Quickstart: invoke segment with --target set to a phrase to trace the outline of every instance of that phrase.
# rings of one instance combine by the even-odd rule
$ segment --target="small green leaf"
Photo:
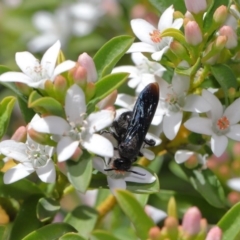
[[[133,195],[133,194],[127,191],[123,190],[116,190],[116,197],[119,205],[124,212],[129,218],[132,222],[136,230],[136,232],[139,238],[145,240],[148,238],[148,233],[151,228],[155,226],[155,224],[145,212],[143,208]]]
[[[49,220],[53,218],[60,208],[59,202],[53,199],[49,198],[41,198],[38,203],[37,206],[37,213],[38,219],[42,222],[48,221]]]
[[[184,0],[163,0],[165,1],[161,0],[149,0],[149,1],[154,7],[160,11],[160,13],[163,13],[169,6],[173,4],[174,6],[175,11],[177,10],[181,12],[186,12],[186,8],[184,2]]]
[[[92,232],[90,239],[93,240],[120,240],[108,232],[101,230],[96,230]]]
[[[171,84],[172,83],[172,79],[174,74],[174,69],[170,67],[165,66],[165,67],[167,70],[168,71],[164,71],[162,78],[168,83]]]
[[[4,74],[3,73],[11,71],[7,66],[1,65],[0,66],[0,74]]]
[[[52,240],[57,239],[66,233],[71,232],[76,232],[76,230],[70,225],[66,223],[54,223],[45,226],[37,230],[32,232],[22,239],[23,240],[43,240],[50,239]]]
[[[96,91],[95,98],[97,98],[100,100],[104,98],[110,94],[108,93],[110,93],[119,88],[127,79],[129,75],[129,73],[115,73],[106,76],[98,81],[95,85],[96,87]]]
[[[43,225],[38,219],[36,215],[36,208],[38,201],[42,196],[43,195],[32,195],[24,201],[16,218],[14,222],[9,240],[22,240],[26,235],[42,226]],[[39,238],[34,238],[37,239]]]
[[[201,170],[196,169],[192,170],[187,168],[183,165],[180,165],[182,169],[185,173],[189,179],[193,187],[212,205],[218,208],[222,208],[226,207],[224,192],[224,191],[218,179],[209,169]]]
[[[222,218],[218,223],[217,225],[222,229],[223,233],[222,240],[232,240],[239,239],[240,231],[240,227],[239,229],[240,223],[240,202],[239,202],[233,206]]]
[[[74,233],[68,233],[64,234],[61,238],[60,236],[59,240],[87,240],[79,235],[80,234]]]
[[[36,110],[36,111],[40,111],[41,113],[53,115],[61,117],[64,117],[64,111],[63,107],[58,101],[51,97],[42,97],[35,91],[33,91],[29,97],[28,106],[30,108],[32,108]]]
[[[9,234],[10,236],[12,224],[8,224],[6,225],[0,225],[0,239],[4,240],[8,240],[9,238]]]
[[[119,36],[112,39],[102,46],[102,48],[95,54],[94,59],[93,57],[95,63],[98,74],[98,77],[101,78],[108,74],[110,74],[113,68],[120,59],[125,53],[134,41],[134,38],[130,36]]]
[[[18,97],[18,101],[20,109],[26,123],[29,123],[32,119],[36,113],[32,110],[33,109],[28,108],[27,102],[22,100],[22,98]]]
[[[29,179],[22,179],[18,181],[8,185],[4,184],[3,179],[3,173],[0,172],[0,196],[3,197],[9,197],[14,198],[18,200],[23,200],[27,198],[31,195],[36,194],[42,194],[42,192],[40,188],[33,182],[28,180]]]
[[[210,67],[213,75],[216,79],[220,85],[224,92],[225,96],[226,106],[228,103],[228,89],[231,88],[237,89],[237,85],[238,86],[236,77],[232,71],[230,67],[224,64],[219,64]]]
[[[98,218],[98,213],[95,209],[85,205],[81,205],[68,214],[64,220],[64,221],[74,227],[79,233],[82,237],[86,237],[87,238],[94,228]]]
[[[92,157],[87,151],[83,151],[83,153],[80,158],[78,162],[72,161],[70,160],[66,162],[68,171],[67,172],[67,176],[70,182],[74,187],[77,190],[83,193],[86,191],[89,185],[91,179],[92,173]]]
[[[0,138],[2,138],[8,128],[8,126],[10,119],[12,111],[13,108],[16,100],[16,98],[14,97],[8,96],[10,97],[6,97],[1,101],[0,106]]]

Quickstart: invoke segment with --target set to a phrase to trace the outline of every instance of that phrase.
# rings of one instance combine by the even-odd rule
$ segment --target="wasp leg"
[[[155,140],[151,139],[146,139],[145,137],[144,142],[145,143],[150,146],[155,146],[156,142]]]

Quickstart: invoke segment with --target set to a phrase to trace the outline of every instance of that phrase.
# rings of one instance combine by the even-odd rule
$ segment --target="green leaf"
[[[13,198],[19,200],[23,200],[27,198],[31,195],[36,194],[42,194],[42,192],[40,188],[34,183],[33,182],[28,180],[29,179],[22,179],[18,181],[8,185],[4,184],[3,179],[3,173],[0,172],[0,196],[3,197],[8,197]]]
[[[22,98],[18,97],[18,101],[21,112],[26,123],[29,123],[32,119],[36,113],[32,110],[33,109],[28,108],[27,102],[22,100]]]
[[[86,240],[86,239],[80,236],[78,235],[80,234],[74,233],[68,233],[64,234],[61,238],[60,236],[59,240]]]
[[[4,240],[8,240],[9,238],[9,237],[11,230],[12,224],[8,224],[6,225],[0,225],[0,239]]]
[[[119,88],[127,79],[129,75],[129,73],[115,73],[106,76],[98,81],[95,85],[96,86],[96,90],[95,97],[100,99],[100,100],[104,98],[110,94],[108,93],[110,93]]]
[[[102,47],[96,54],[93,59],[95,59],[94,60],[98,75],[98,78],[101,78],[108,74],[110,74],[113,68],[120,59],[125,53],[132,44],[134,40],[134,38],[130,36],[119,36],[113,38],[105,44]]]
[[[79,233],[82,237],[86,237],[87,238],[94,228],[98,218],[98,213],[95,209],[85,205],[81,205],[68,214],[64,220],[64,221],[74,227]]]
[[[172,79],[174,74],[174,69],[170,67],[165,66],[165,67],[167,70],[168,71],[164,71],[162,78],[168,83],[171,84],[172,83]]]
[[[233,206],[223,217],[218,223],[217,225],[222,229],[223,233],[222,240],[235,240],[239,239],[240,230],[239,225],[240,227],[240,202],[239,202]]]
[[[224,191],[217,177],[208,169],[203,170],[191,169],[186,168],[184,165],[180,165],[182,169],[185,173],[189,179],[193,187],[212,205],[218,208],[222,208],[226,207],[224,192]]]
[[[150,218],[145,212],[143,208],[133,195],[133,194],[127,191],[123,190],[116,190],[116,198],[120,207],[129,218],[133,224],[136,230],[136,233],[140,239],[146,240],[148,237],[148,233],[150,229],[151,228],[155,226],[154,222]]]
[[[37,206],[37,213],[38,219],[42,222],[48,221],[49,220],[53,218],[60,208],[59,202],[53,199],[49,198],[41,198],[38,203]]]
[[[92,232],[90,239],[93,240],[120,240],[108,232],[101,230],[96,230]]]
[[[38,219],[36,215],[36,208],[39,198],[43,196],[41,195],[32,195],[24,201],[16,218],[14,222],[9,240],[22,240],[26,235],[42,226],[43,225]],[[39,239],[37,238],[36,238],[34,239]]]
[[[232,71],[230,67],[224,64],[217,64],[219,65],[214,65],[210,67],[211,71],[213,75],[216,79],[220,85],[224,92],[225,96],[226,106],[228,103],[228,89],[231,88],[237,89],[237,81],[236,77]]]
[[[0,106],[0,138],[2,138],[8,128],[8,126],[10,119],[11,115],[16,99],[17,98],[13,97],[9,96],[10,97],[6,97],[1,101]]]
[[[66,233],[71,232],[76,232],[76,230],[70,225],[66,223],[54,223],[45,226],[35,231],[34,231],[29,234],[24,238],[21,240],[43,240],[50,239],[52,240],[57,239]]]
[[[173,4],[176,11],[177,10],[181,12],[186,12],[186,8],[184,2],[184,0],[149,0],[149,1],[154,7],[160,11],[160,13],[163,13],[169,6]]]
[[[19,206],[19,205],[17,201],[11,198],[6,198],[0,197],[0,205],[6,212],[6,213],[10,219],[11,222],[14,218],[15,219],[17,213],[19,209],[18,210]]]
[[[91,179],[92,173],[92,157],[87,151],[83,151],[83,153],[80,158],[78,162],[72,161],[70,160],[66,162],[67,167],[68,171],[67,172],[67,176],[70,182],[74,187],[77,190],[83,193],[86,191],[89,185]]]
[[[3,73],[11,71],[7,66],[1,65],[0,66],[0,74],[4,74]]]
[[[29,97],[28,106],[30,108],[32,108],[36,110],[36,111],[40,111],[41,113],[53,115],[61,117],[64,117],[64,111],[63,107],[58,101],[51,97],[42,97],[35,91],[33,91]]]

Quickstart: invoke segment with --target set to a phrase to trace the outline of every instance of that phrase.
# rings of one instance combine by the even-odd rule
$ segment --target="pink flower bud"
[[[11,139],[16,141],[19,142],[25,142],[27,138],[27,131],[26,127],[22,126],[18,128],[14,133],[11,138]]]
[[[83,53],[79,56],[78,61],[78,63],[83,67],[86,69],[87,73],[87,81],[90,82],[94,82],[96,81],[98,76],[97,77],[97,73],[94,61],[93,60],[87,53]]]
[[[207,235],[205,240],[221,240],[222,238],[222,230],[217,226],[216,226],[211,229],[210,230]]]
[[[214,22],[220,25],[224,23],[226,20],[228,15],[228,11],[226,6],[222,5],[219,7],[218,7],[214,13],[213,18]]]
[[[96,91],[96,87],[94,83],[92,82],[88,82],[86,88],[85,94],[87,101],[91,100],[94,95]]]
[[[229,49],[234,48],[236,47],[238,43],[237,42],[237,36],[234,30],[229,26],[224,26],[220,28],[219,33],[220,36],[225,36],[227,37],[227,41],[225,47]]]
[[[29,96],[32,91],[32,88],[27,85],[27,84],[20,82],[15,82],[15,84],[18,88],[24,95]]]
[[[54,83],[55,91],[58,93],[65,93],[67,89],[67,82],[66,78],[62,77],[64,76],[59,75],[54,79]]]
[[[185,0],[185,4],[187,9],[189,12],[197,14],[198,13],[205,11],[207,7],[207,3],[206,0]]]
[[[190,21],[186,24],[185,29],[185,37],[187,42],[192,45],[195,46],[201,43],[202,41],[202,34],[200,29],[197,23],[198,22],[192,21]]]
[[[99,102],[98,101],[97,105],[99,108],[100,109],[105,109],[106,107],[113,106],[116,100],[118,92],[117,94],[117,90],[115,90],[106,97]]]
[[[153,227],[150,229],[148,234],[150,239],[153,240],[158,240],[160,237],[160,231],[159,227],[155,226],[156,227]]]
[[[199,233],[200,229],[201,213],[197,207],[193,207],[189,208],[185,214],[184,213],[182,224],[182,229],[185,234],[190,235],[190,236],[195,235]]]

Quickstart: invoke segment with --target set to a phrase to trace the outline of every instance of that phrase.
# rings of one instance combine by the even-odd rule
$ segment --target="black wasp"
[[[133,162],[136,161],[138,156],[142,156],[140,150],[143,144],[144,143],[150,146],[154,146],[156,142],[152,139],[147,139],[145,138],[155,113],[158,104],[159,98],[159,87],[157,83],[150,83],[140,93],[132,111],[125,112],[121,114],[118,120],[114,121],[112,125],[114,131],[111,131],[111,133],[117,141],[118,143],[117,149],[119,154],[119,158],[114,159],[112,163],[112,168],[106,169],[104,171],[109,171],[113,170],[122,171],[133,172],[140,175],[142,174],[130,170]]]

